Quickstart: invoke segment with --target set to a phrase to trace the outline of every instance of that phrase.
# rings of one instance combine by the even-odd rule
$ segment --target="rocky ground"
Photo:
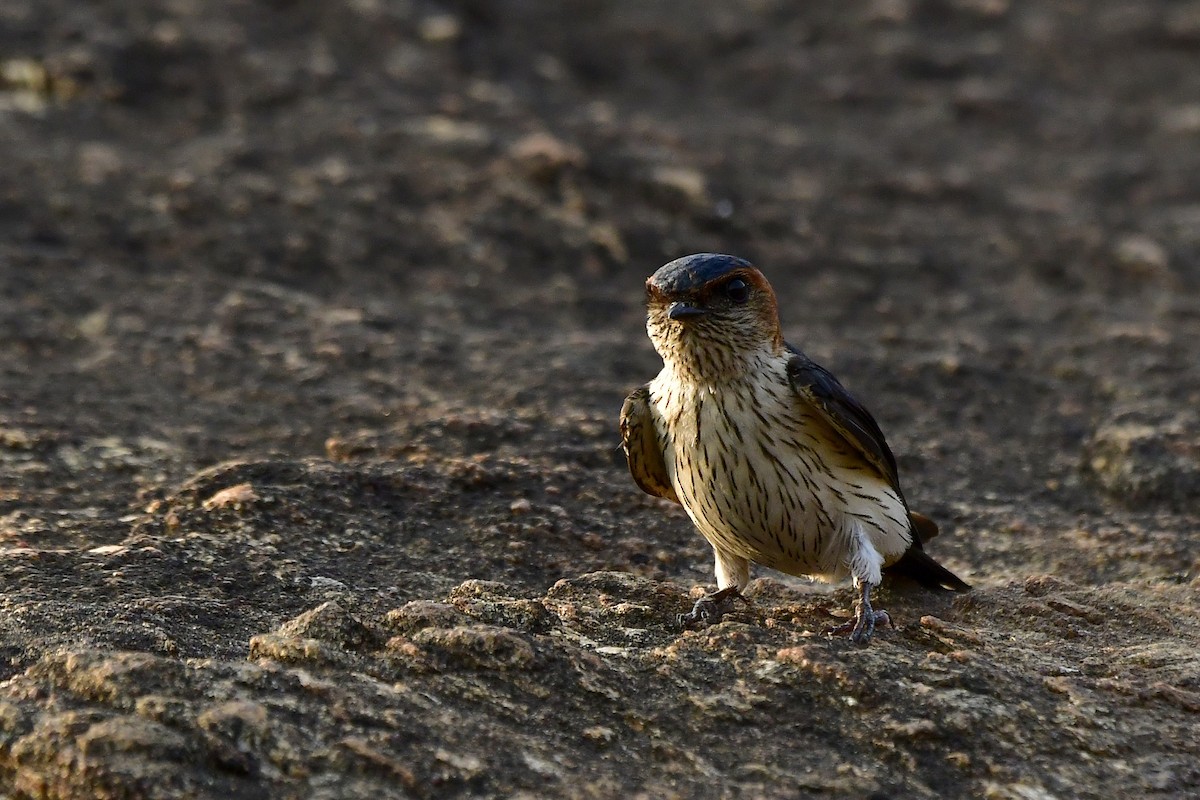
[[[1007,0],[604,2],[361,0],[4,0],[0,23],[0,798],[749,797],[1179,798],[1200,796],[1200,511],[1200,3],[1011,3]],[[703,249],[751,257],[775,283],[789,339],[834,370],[889,432],[912,505],[943,523],[929,550],[978,588],[955,598],[896,587],[880,595],[900,626],[862,648],[820,633],[849,609],[852,592],[760,571],[749,606],[709,629],[681,632],[671,621],[711,579],[710,555],[679,509],[637,491],[616,448],[622,397],[659,367],[642,327],[641,282],[663,261]]]

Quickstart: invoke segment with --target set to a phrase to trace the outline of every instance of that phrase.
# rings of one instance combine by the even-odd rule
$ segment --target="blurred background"
[[[1079,514],[1189,512],[1198,489],[1196,400],[1200,385],[1200,3],[1040,3],[994,0],[694,3],[155,0],[100,2],[9,0],[0,7],[0,324],[0,386],[13,466],[66,507],[125,507],[113,480],[153,486],[219,460],[254,453],[321,454],[327,438],[481,407],[541,418],[568,410],[614,421],[624,392],[652,376],[659,364],[642,332],[641,283],[659,264],[685,253],[714,249],[754,259],[775,283],[789,340],[832,368],[880,419],[901,459],[914,501],[947,518],[1021,527],[1033,507],[1074,524]],[[1158,573],[1194,570],[1196,552],[1174,544]],[[1109,574],[1131,568],[1102,558],[1074,569]],[[22,467],[40,440],[54,457]]]

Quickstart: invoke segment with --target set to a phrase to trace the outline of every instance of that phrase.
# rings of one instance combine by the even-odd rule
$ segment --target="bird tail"
[[[898,561],[884,569],[885,574],[903,576],[916,581],[926,588],[937,591],[945,590],[954,591],[968,591],[972,587],[936,561],[918,546],[914,545],[908,549]]]

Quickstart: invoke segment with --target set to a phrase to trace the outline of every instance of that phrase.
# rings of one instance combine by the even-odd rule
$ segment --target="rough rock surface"
[[[1200,6],[1193,2],[1010,3],[1005,0],[875,0],[863,3],[705,0],[697,3],[243,0],[6,0],[0,4],[0,716],[0,798],[781,797],[1185,798],[1200,795],[1200,464]],[[892,587],[879,596],[900,626],[862,649],[820,633],[849,608],[852,592],[760,571],[749,605],[712,628],[682,632],[671,623],[711,578],[709,553],[679,510],[637,491],[615,449],[622,396],[658,369],[642,328],[641,281],[663,261],[700,249],[733,252],[759,262],[777,288],[789,339],[830,367],[874,410],[897,452],[912,505],[943,523],[931,551],[978,588],[957,598]]]

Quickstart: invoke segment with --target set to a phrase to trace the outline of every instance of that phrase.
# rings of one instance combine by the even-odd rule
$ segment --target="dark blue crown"
[[[753,267],[750,263],[744,260],[730,255],[709,253],[699,253],[680,258],[666,264],[657,270],[650,279],[657,288],[669,295],[683,294],[694,291],[713,280],[735,270]]]

